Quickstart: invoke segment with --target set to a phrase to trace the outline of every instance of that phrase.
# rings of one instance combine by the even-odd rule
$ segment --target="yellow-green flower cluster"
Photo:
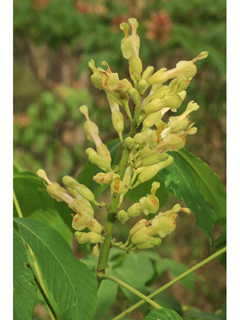
[[[84,130],[88,140],[95,144],[95,149],[89,147],[86,151],[90,162],[97,165],[103,172],[98,173],[92,178],[96,183],[109,185],[112,197],[117,200],[118,210],[116,217],[123,223],[140,215],[157,214],[152,220],[141,219],[131,230],[127,241],[124,245],[113,240],[111,244],[127,250],[132,250],[148,248],[161,244],[161,239],[172,232],[175,228],[175,220],[179,211],[184,211],[189,213],[189,209],[176,205],[170,210],[164,213],[157,213],[160,204],[155,192],[160,186],[160,182],[153,182],[150,195],[143,197],[136,203],[130,206],[127,210],[120,209],[126,192],[155,177],[159,171],[171,165],[174,159],[166,152],[179,150],[185,146],[186,136],[195,134],[198,130],[189,119],[191,112],[198,110],[199,105],[193,101],[189,102],[182,114],[178,116],[171,115],[166,122],[162,119],[167,112],[176,112],[181,106],[186,96],[186,90],[197,71],[195,61],[207,58],[208,52],[202,52],[195,58],[189,61],[179,61],[175,68],[168,70],[164,67],[154,72],[154,66],[148,66],[143,72],[143,65],[139,55],[140,39],[137,34],[138,22],[133,17],[129,21],[132,31],[130,36],[128,23],[122,23],[120,27],[124,33],[124,37],[121,42],[121,50],[124,58],[128,60],[129,72],[132,83],[127,79],[119,79],[118,73],[112,71],[107,63],[103,60],[102,67],[97,67],[92,59],[88,64],[92,71],[91,81],[99,90],[104,90],[110,107],[112,124],[120,139],[123,149],[128,150],[128,157],[123,170],[116,165],[114,168],[109,150],[100,138],[98,126],[90,119],[88,107],[84,105],[80,107],[80,111],[85,117]],[[75,235],[78,242],[83,243],[88,242],[95,245],[93,249],[94,256],[98,255],[98,247],[104,240],[103,228],[94,217],[94,212],[90,202],[99,206],[109,206],[105,204],[97,202],[93,193],[85,186],[80,184],[74,179],[68,176],[63,177],[63,183],[67,188],[68,192],[56,183],[49,180],[43,170],[39,170],[37,174],[48,183],[47,188],[48,193],[58,201],[64,201],[75,213],[72,224],[73,228],[77,231]],[[123,110],[131,123],[133,130],[127,138],[123,139],[124,123]],[[134,106],[134,116],[130,110],[130,103],[131,99]],[[89,232],[83,232],[86,227]]]

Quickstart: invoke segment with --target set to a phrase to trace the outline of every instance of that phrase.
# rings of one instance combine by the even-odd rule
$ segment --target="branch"
[[[151,300],[151,299],[140,292],[129,285],[125,283],[119,279],[115,277],[108,274],[98,274],[98,277],[101,279],[107,279],[112,281],[123,287],[133,293],[139,297],[145,301],[143,302],[147,302],[155,308],[157,309],[161,309],[162,307],[155,302]]]
[[[225,252],[226,252],[226,247],[225,247],[204,260],[188,270],[177,277],[149,295],[148,298],[152,298],[158,294],[174,284],[191,273],[204,265],[212,260]],[[114,320],[118,320],[122,318],[127,314],[138,308],[140,306],[146,302],[144,299],[143,299],[126,310],[113,319]]]

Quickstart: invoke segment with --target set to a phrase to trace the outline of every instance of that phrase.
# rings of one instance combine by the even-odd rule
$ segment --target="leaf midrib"
[[[58,262],[67,278],[71,288],[76,298],[76,301],[75,302],[79,304],[79,308],[80,307],[80,303],[79,302],[78,297],[75,291],[72,283],[70,279],[65,271],[64,267],[62,265],[55,255],[46,243],[35,233],[25,225],[20,222],[17,223],[19,223],[28,230],[40,240],[49,250]]]

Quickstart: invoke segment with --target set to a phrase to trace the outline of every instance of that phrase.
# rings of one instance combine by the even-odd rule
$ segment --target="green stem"
[[[112,234],[114,225],[116,219],[115,215],[117,210],[119,198],[119,196],[114,197],[116,198],[112,197],[112,198],[110,207],[107,213],[107,219],[106,224],[104,229],[106,234],[105,240],[101,246],[99,256],[97,267],[97,273],[105,273],[105,270],[111,245]],[[120,164],[120,172],[119,174],[121,181],[123,177],[126,169],[125,165],[128,159],[129,153],[129,151],[126,147],[123,152],[122,158]]]
[[[107,212],[107,219],[104,230],[105,230],[106,236],[104,241],[101,245],[96,271],[97,274],[104,274],[107,263],[109,253],[111,246],[112,234],[114,225],[116,218],[116,214],[119,200],[119,196],[114,197],[116,198],[112,197],[112,198],[110,207]],[[124,176],[126,169],[126,164],[128,161],[130,151],[126,146],[123,150],[123,152],[119,167],[120,167],[120,173],[119,171],[120,180],[122,180]],[[141,102],[141,100],[135,106],[134,120],[131,125],[130,136],[133,137],[137,130],[139,114],[139,110]],[[99,282],[99,286],[101,281],[101,280],[98,276]]]
[[[112,281],[123,287],[141,298],[142,299],[145,301],[143,302],[147,302],[155,308],[159,309],[162,308],[162,307],[155,302],[151,300],[151,299],[135,289],[129,285],[120,280],[121,279],[115,278],[115,277],[108,274],[100,274],[97,276],[101,279],[107,279]]]
[[[196,270],[212,260],[225,252],[226,252],[226,247],[225,247],[207,258],[193,267],[188,270],[177,277],[149,295],[148,298],[152,298],[158,294],[174,284],[180,280]],[[122,318],[127,314],[138,308],[140,306],[146,302],[143,300],[140,301],[129,308],[123,312],[113,319],[114,320],[118,320]]]

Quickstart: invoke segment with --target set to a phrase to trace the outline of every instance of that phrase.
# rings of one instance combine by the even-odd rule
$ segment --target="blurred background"
[[[118,25],[131,17],[137,18],[139,22],[138,33],[141,39],[140,54],[145,69],[150,64],[157,70],[163,67],[173,68],[179,60],[191,60],[202,51],[209,51],[208,59],[197,62],[198,72],[188,88],[184,106],[193,99],[200,105],[200,109],[191,117],[198,128],[198,133],[188,138],[186,146],[188,150],[208,164],[220,178],[225,187],[226,183],[225,165],[226,129],[226,4],[224,0],[160,0],[156,1],[130,0],[113,1],[103,0],[88,1],[68,0],[14,0],[14,164],[34,172],[43,167],[52,180],[59,182],[62,176],[66,174],[77,177],[87,158],[84,150],[91,145],[86,140],[83,128],[84,117],[79,113],[79,106],[85,103],[89,107],[91,118],[99,127],[101,137],[104,143],[118,137],[112,126],[109,109],[104,92],[97,90],[90,81],[91,70],[87,66],[89,59],[94,59],[98,67],[104,59],[109,64],[113,72],[118,72],[120,77],[128,77],[128,62],[121,56],[120,44],[123,34]],[[184,305],[192,305],[207,312],[212,312],[220,309],[225,299],[225,270],[217,259],[197,272],[202,281],[196,284],[194,296],[179,283],[168,290]],[[161,255],[181,262],[190,267],[206,257],[211,250],[207,241],[201,231],[195,227],[194,217],[179,217],[178,226],[173,237],[167,237],[161,249]],[[212,237],[217,238],[222,230],[216,226]],[[177,199],[171,198],[165,206],[169,208]],[[168,280],[169,275],[164,273],[159,282]],[[134,314],[134,319],[142,319],[140,314]],[[79,255],[85,256],[79,248]]]

